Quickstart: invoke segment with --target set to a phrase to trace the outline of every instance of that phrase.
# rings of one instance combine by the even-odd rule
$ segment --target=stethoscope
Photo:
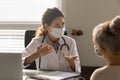
[[[70,49],[63,36],[62,38],[61,36],[62,40],[63,38],[64,44],[61,45],[60,50],[61,52],[62,48],[66,46],[69,52]]]
[[[60,51],[62,51],[63,47],[66,47],[68,51],[68,53],[70,49],[67,43],[66,44],[66,39],[65,41],[64,37],[60,37],[62,38],[64,43],[60,46]],[[47,34],[47,32],[44,34],[43,35],[42,43],[44,43],[45,38]],[[39,58],[39,70],[40,68],[41,58]]]

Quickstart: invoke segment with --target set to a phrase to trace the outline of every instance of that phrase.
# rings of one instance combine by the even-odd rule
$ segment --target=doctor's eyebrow
[[[63,21],[62,25],[61,25],[57,23],[56,22],[55,27],[59,27],[58,28],[64,25],[65,23]]]

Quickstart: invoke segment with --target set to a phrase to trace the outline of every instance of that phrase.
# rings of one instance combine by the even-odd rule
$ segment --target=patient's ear
[[[102,55],[102,54],[99,48],[94,45],[94,51],[97,55],[101,57]]]
[[[94,48],[94,51],[97,55],[102,56],[100,52],[97,48]]]
[[[94,50],[95,52],[98,56],[103,58],[104,57],[107,55],[107,52],[104,48],[98,47],[94,45]]]

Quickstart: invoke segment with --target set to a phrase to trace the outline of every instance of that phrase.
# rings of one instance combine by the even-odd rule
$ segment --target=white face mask
[[[56,38],[60,38],[63,34],[64,36],[64,32],[63,28],[52,28],[51,32],[49,33]]]
[[[64,33],[66,30],[66,28],[64,26],[63,29]]]

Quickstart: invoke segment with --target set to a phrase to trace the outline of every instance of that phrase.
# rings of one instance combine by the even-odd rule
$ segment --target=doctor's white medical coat
[[[66,46],[64,46],[63,45],[62,50],[60,50],[61,45],[65,43],[64,42],[62,38],[59,39],[60,46],[58,52],[57,50],[57,54],[55,50],[54,50],[50,53],[42,57],[41,56],[40,69],[47,70],[53,70],[68,71],[72,71],[69,65],[69,64],[62,54],[61,52],[63,52],[67,55],[74,56],[78,56],[76,60],[75,61],[75,66],[76,66],[75,68],[76,72],[81,73],[81,69],[79,55],[77,50],[76,43],[74,39],[68,36],[63,35],[63,37],[65,40],[67,45],[68,45],[70,49],[69,52]],[[30,55],[36,52],[37,51],[37,47],[41,44],[43,37],[39,37],[41,38],[33,38],[29,44],[23,52],[22,55],[23,64],[24,62],[25,58]],[[39,58],[35,60],[36,62],[36,66],[39,71]],[[45,43],[47,43],[45,39],[44,42]]]

